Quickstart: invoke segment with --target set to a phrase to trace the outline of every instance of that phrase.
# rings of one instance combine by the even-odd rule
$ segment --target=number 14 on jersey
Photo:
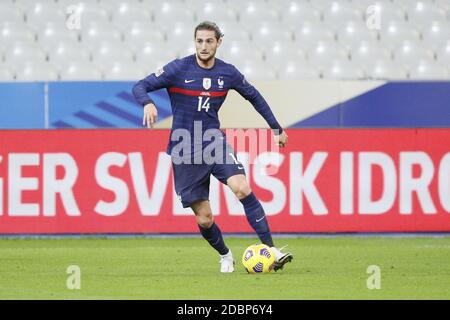
[[[206,97],[205,101],[203,101],[203,98],[205,97],[199,96],[198,99],[198,111],[201,112],[204,108],[207,113],[210,107],[209,98],[210,97]]]

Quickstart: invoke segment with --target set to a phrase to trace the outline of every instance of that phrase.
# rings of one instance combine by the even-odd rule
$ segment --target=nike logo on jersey
[[[262,221],[265,217],[264,215],[262,218],[258,219],[256,219],[256,222],[258,222]]]
[[[195,81],[195,79],[189,80],[185,79],[184,82],[186,83],[190,83],[194,81]]]

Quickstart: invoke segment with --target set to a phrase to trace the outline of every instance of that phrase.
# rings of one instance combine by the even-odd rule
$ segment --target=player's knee
[[[251,189],[247,182],[243,182],[239,184],[233,189],[234,194],[236,195],[238,199],[242,199],[246,197],[251,193]]]
[[[205,228],[209,228],[213,225],[214,221],[213,216],[211,212],[207,212],[209,213],[203,213],[200,215],[198,215],[196,216],[197,222],[201,227]]]

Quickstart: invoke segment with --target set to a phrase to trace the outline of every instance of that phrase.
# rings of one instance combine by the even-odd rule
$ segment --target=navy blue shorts
[[[174,175],[175,190],[184,208],[190,207],[195,202],[201,200],[208,200],[209,198],[210,176],[212,175],[218,179],[222,183],[227,184],[227,179],[232,176],[240,174],[245,174],[245,170],[242,164],[236,160],[237,158],[235,153],[230,147],[223,155],[224,160],[220,163],[206,164],[207,163],[197,164],[176,164],[172,163]]]

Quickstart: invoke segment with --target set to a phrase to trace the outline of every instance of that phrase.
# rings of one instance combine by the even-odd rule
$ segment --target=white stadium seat
[[[286,1],[275,1],[273,5],[277,5],[279,13],[281,11],[281,22],[283,27],[291,30],[295,30],[295,28],[306,22],[311,23],[320,23],[321,17],[321,13],[310,4],[305,2],[301,2],[289,1],[287,4]]]
[[[366,66],[365,73],[366,71],[366,75],[369,79],[390,80],[404,80],[408,78],[408,73],[404,66],[398,63],[391,61],[381,60],[383,61],[376,61]]]
[[[96,47],[99,43],[106,42],[110,43],[114,42],[119,43],[122,41],[122,36],[119,31],[108,24],[91,24],[91,25],[83,27],[81,35],[81,40],[82,44],[88,47]]]
[[[320,78],[320,71],[313,65],[306,62],[302,61],[300,62],[286,62],[286,64],[282,65],[279,74],[279,79],[284,80],[288,80],[292,79],[299,80],[314,80]]]
[[[426,25],[422,31],[422,38],[425,45],[430,46],[434,48],[438,48],[445,43],[450,42],[450,21],[448,22],[432,22]]]
[[[323,13],[323,18],[324,22],[330,24],[334,25],[339,26],[343,25],[349,22],[353,22],[358,23],[363,22],[363,16],[362,12],[358,9],[352,7],[347,4],[337,1],[333,1],[330,5]]]
[[[364,23],[359,23],[349,22],[337,30],[337,39],[340,44],[346,46],[350,47],[362,42],[373,42],[377,40],[378,34],[375,30],[369,30]]]
[[[277,28],[277,26],[272,24],[267,23],[263,23],[258,25],[251,28],[253,30],[252,35],[252,39],[255,45],[266,47],[270,47],[275,42],[286,42],[288,43],[293,41],[293,34],[290,30],[282,28]]]
[[[69,62],[88,63],[90,60],[90,54],[89,49],[79,43],[71,42],[59,42],[55,47],[51,48],[48,52],[49,62],[56,66],[63,65]]]
[[[249,41],[250,39],[250,33],[243,27],[235,23],[233,24],[220,24],[218,25],[221,31],[224,36],[223,39],[224,43],[231,42],[241,42],[245,43]]]
[[[176,23],[172,25],[172,26],[166,33],[167,38],[167,42],[173,46],[186,43],[187,41],[191,41],[194,42],[194,29],[182,23]]]
[[[438,7],[434,4],[426,1],[416,1],[413,3],[408,4],[407,9],[407,13],[409,22],[417,26],[421,26],[428,25],[429,23],[434,21],[439,22],[444,22],[446,19],[446,14],[444,10]]]
[[[165,34],[158,29],[154,28],[153,24],[134,23],[131,27],[122,29],[122,34],[123,34],[126,47],[127,47],[133,50],[138,50],[142,47],[143,43],[150,42],[157,44],[164,44],[165,40]]]
[[[262,61],[263,57],[263,53],[260,51],[254,48],[254,46],[248,43],[244,43],[232,42],[222,48],[221,52],[225,60],[229,60],[230,62],[239,60],[246,61]]]
[[[438,48],[437,48],[436,52],[436,56],[437,60],[438,61],[447,65],[450,65],[450,41],[449,41],[445,44],[444,44]]]
[[[16,68],[16,80],[19,81],[58,81],[58,73],[55,67],[48,63],[35,64],[29,63]]]
[[[5,82],[14,81],[14,73],[10,68],[8,65],[0,63],[0,82]]]
[[[425,61],[434,60],[434,54],[432,50],[423,46],[419,43],[415,42],[403,42],[395,49],[394,54],[394,59],[397,63],[401,63],[409,66],[417,64],[418,61],[425,60]]]
[[[392,21],[386,24],[382,24],[382,28],[379,32],[379,38],[382,45],[389,46],[397,45],[402,42],[406,41],[413,42],[420,42],[420,35],[419,31],[414,28],[414,26],[404,22],[400,23]]]
[[[243,60],[239,60],[232,64],[245,76],[245,78],[251,81],[254,80],[275,80],[277,76],[275,71],[272,66],[265,63],[261,61]]]
[[[0,46],[6,47],[7,46],[11,46],[15,43],[20,42],[26,42],[31,43],[35,42],[35,35],[29,27],[23,23],[16,23],[0,22]]]
[[[116,9],[112,14],[112,22],[117,25],[123,27],[123,28],[130,27],[135,23],[148,23],[152,22],[152,15],[150,11],[145,10],[141,7],[132,6],[132,4],[122,3]]]
[[[280,43],[274,42],[272,46],[265,51],[265,57],[266,61],[270,64],[279,65],[287,61],[293,62],[304,61],[306,60],[306,53],[298,46],[294,44]]]
[[[383,46],[376,42],[362,42],[358,44],[351,47],[351,60],[359,64],[370,64],[374,62],[372,61],[377,61],[381,60],[390,61],[392,58],[392,53],[390,49]]]
[[[444,64],[439,64],[435,62],[425,61],[420,61],[414,66],[410,68],[410,79],[415,80],[449,80],[449,74],[448,70]]]
[[[147,74],[141,66],[135,63],[128,63],[116,62],[108,67],[102,67],[104,80],[111,81],[115,81],[119,80],[124,81],[128,80],[129,81],[134,81],[144,78]]]
[[[0,23],[8,23],[17,24],[24,23],[24,16],[23,12],[10,1],[10,2],[9,2],[4,1],[0,2]]]
[[[62,11],[57,4],[53,2],[43,1],[38,1],[26,8],[25,15],[26,13],[26,21],[29,26],[35,29],[41,28],[47,24],[52,23],[58,25],[62,27],[66,27],[66,12]]]
[[[123,63],[129,63],[133,62],[133,53],[129,50],[122,46],[119,46],[115,43],[103,43],[92,51],[92,60],[97,66],[102,67],[108,67],[116,63],[122,62]]]
[[[294,36],[296,44],[303,48],[311,48],[315,46],[319,42],[330,43],[334,43],[335,39],[335,34],[333,29],[330,25],[324,24],[319,24],[319,25],[308,23],[304,23],[299,27]]]
[[[167,50],[172,50],[170,51],[175,52],[177,57],[183,57],[185,56],[194,54],[196,52],[196,48],[195,44],[194,39],[184,39],[186,40],[180,43],[167,43],[169,49]],[[219,53],[222,51],[220,47],[217,52]]]
[[[154,13],[154,22],[157,27],[166,30],[170,30],[171,26],[176,23],[179,23],[192,26],[195,24],[194,17],[194,13],[190,10],[184,7],[178,6],[176,2],[165,1],[160,4],[157,9]]]
[[[136,50],[135,53],[136,62],[140,65],[144,65],[149,66],[151,71],[155,71],[157,67],[161,67],[177,57],[178,53],[169,47],[162,47],[158,45],[153,42],[148,42],[150,43],[145,43],[141,46],[140,50]]]
[[[66,28],[62,28],[58,25],[53,24],[49,23],[42,29],[37,30],[38,36],[37,34],[38,43],[44,48],[52,48],[56,47],[59,43],[66,42],[71,42],[75,43],[79,41],[79,35],[77,30],[70,30]]]
[[[72,63],[72,62],[60,68],[60,79],[63,81],[87,81],[102,80],[102,73],[94,64],[90,63]]]
[[[208,2],[200,4],[190,5],[191,1],[188,1],[187,4],[190,10],[196,13],[196,22],[207,21],[211,21],[216,22],[219,26],[223,23],[232,24],[237,22],[237,15],[236,11],[222,3],[217,1],[215,2]]]
[[[23,42],[19,42],[5,49],[5,62],[11,65],[16,65],[22,63],[26,61],[34,61],[37,63],[44,63],[47,57],[46,54],[37,44],[33,43]]]
[[[363,69],[352,63],[346,60],[343,61],[335,60],[329,63],[329,64],[322,68],[322,77],[325,79],[332,79],[336,80],[343,79],[364,79],[364,73]]]
[[[318,43],[315,47],[308,51],[308,59],[314,66],[319,67],[326,66],[330,61],[337,60],[341,61],[348,60],[348,52],[345,47],[341,46],[337,44],[329,43],[321,42],[323,43]]]
[[[146,5],[145,8],[144,8],[143,3],[139,0],[99,0],[99,5],[106,9],[109,13],[113,13],[117,12],[120,7],[125,6],[129,6],[135,8],[141,8],[146,9],[144,10],[149,11],[150,7],[150,3],[152,4],[151,8],[155,8],[153,7],[158,3],[153,0],[149,1],[145,1]],[[86,0],[91,2],[93,1],[91,0]]]
[[[446,11],[448,17],[448,15],[450,11],[450,1],[446,0],[434,0],[434,2],[437,6],[438,7]]]
[[[278,11],[273,7],[268,8],[263,5],[259,5],[255,2],[240,2],[239,7],[239,20],[241,25],[246,26],[251,26],[262,22],[271,23],[278,23],[280,20],[280,16]]]

